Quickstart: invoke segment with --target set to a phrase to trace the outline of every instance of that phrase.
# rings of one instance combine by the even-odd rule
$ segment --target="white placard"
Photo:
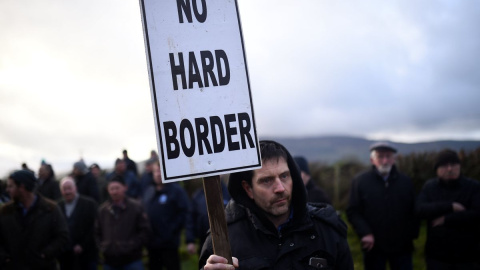
[[[164,183],[254,169],[261,167],[261,160],[259,151],[247,68],[237,4],[236,0],[140,0],[153,106],[161,166]]]

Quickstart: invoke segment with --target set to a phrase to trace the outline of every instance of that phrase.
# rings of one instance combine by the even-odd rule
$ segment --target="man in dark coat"
[[[65,221],[58,207],[54,202],[34,193],[37,180],[33,174],[28,171],[23,170],[17,171],[10,175],[7,184],[7,190],[12,200],[0,208],[0,269],[15,270],[52,270],[56,269],[56,258],[68,242],[68,229]]]
[[[104,259],[103,269],[128,269],[143,270],[142,253],[143,249],[148,242],[151,232],[150,224],[141,204],[137,201],[126,196],[127,186],[123,178],[116,174],[108,183],[107,187],[110,198],[99,207],[95,229],[96,240]]]
[[[72,175],[74,177],[77,188],[78,193],[84,196],[89,197],[99,203],[100,195],[98,186],[95,178],[91,172],[88,169],[86,165],[83,160],[74,163]]]
[[[163,267],[168,270],[180,270],[180,258],[178,249],[180,245],[181,232],[185,227],[189,207],[188,196],[183,188],[176,183],[171,183],[163,184],[161,174],[160,167],[157,161],[152,167],[154,185],[149,186],[145,192],[143,199],[144,205],[152,230],[152,234],[151,239],[148,245],[149,269],[163,269]]]
[[[331,201],[325,191],[317,186],[311,176],[307,160],[303,156],[298,156],[293,158],[294,159],[300,171],[302,179],[306,188],[307,194],[307,202],[318,202],[331,204]]]
[[[477,181],[464,177],[461,173],[460,160],[456,152],[447,149],[439,153],[435,166],[437,177],[429,180],[425,184],[417,200],[416,211],[420,217],[427,220],[427,239],[425,247],[426,262],[428,270],[459,269],[480,269],[480,265],[474,265],[480,254],[480,185]]]
[[[67,222],[70,235],[70,242],[66,249],[62,254],[59,259],[61,270],[72,270],[76,269],[87,270],[97,270],[97,258],[98,252],[95,241],[94,234],[94,228],[97,211],[97,203],[92,199],[78,194],[74,179],[68,176],[61,180],[60,186],[62,197],[58,204]]]
[[[332,207],[327,204],[307,205],[305,188],[294,160],[283,146],[273,141],[261,141],[260,145],[263,167],[253,171],[247,171],[231,174],[229,179],[228,188],[232,198],[226,208],[226,214],[228,230],[233,260],[233,264],[242,269],[353,269],[352,259],[346,239],[346,225],[341,221]],[[200,258],[199,265],[205,269],[233,269],[231,265],[227,265],[227,259],[213,254],[212,240],[210,234],[203,247]]]
[[[52,164],[42,164],[39,169],[38,175],[39,185],[36,191],[41,195],[47,198],[55,201],[61,198],[61,196],[58,182],[55,178],[55,174],[51,165]]]
[[[116,176],[119,176],[124,179],[125,182],[128,188],[127,189],[127,193],[125,194],[131,198],[138,198],[140,195],[140,184],[137,177],[135,173],[131,171],[126,169],[126,162],[122,159],[117,158],[115,161],[115,166],[113,171],[107,175],[106,180],[107,178],[107,182],[109,181]]]
[[[410,178],[398,171],[395,165],[395,154],[397,150],[388,143],[380,142],[372,145],[370,149],[371,169],[356,176],[352,182],[349,204],[347,208],[347,216],[349,220],[360,239],[363,251],[365,270],[378,269],[384,270],[388,261],[391,269],[406,269],[411,270],[413,266],[412,260],[413,240],[418,234],[418,222],[414,215],[415,196],[413,183]]]
[[[123,156],[123,160],[125,161],[126,165],[126,169],[134,173],[135,177],[138,177],[138,172],[137,165],[134,161],[129,158],[127,150],[123,150],[122,152]]]

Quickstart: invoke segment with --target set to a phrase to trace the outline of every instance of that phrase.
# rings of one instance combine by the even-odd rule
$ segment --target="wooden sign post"
[[[227,259],[230,265],[232,263],[232,256],[229,242],[228,233],[223,203],[222,189],[220,181],[220,176],[211,176],[203,179],[203,183],[208,213],[211,235],[213,246],[214,254],[221,256]]]

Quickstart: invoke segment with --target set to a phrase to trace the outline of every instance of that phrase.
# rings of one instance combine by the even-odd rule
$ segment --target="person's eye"
[[[264,184],[268,184],[272,182],[273,180],[273,178],[269,178],[271,177],[267,178],[264,178],[260,180],[260,183]]]

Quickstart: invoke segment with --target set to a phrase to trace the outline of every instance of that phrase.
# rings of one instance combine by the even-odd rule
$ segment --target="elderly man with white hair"
[[[98,252],[95,241],[94,234],[94,229],[97,210],[97,204],[93,199],[79,194],[76,187],[75,180],[71,177],[67,176],[60,181],[60,189],[62,197],[58,204],[62,213],[67,221],[70,235],[70,242],[66,249],[59,258],[60,265],[62,270],[74,269],[91,270],[97,269],[97,262]]]
[[[388,262],[391,270],[402,269],[411,270],[413,267],[412,262],[413,240],[418,234],[418,222],[414,215],[415,195],[413,183],[410,178],[398,171],[395,165],[395,155],[397,151],[391,144],[384,142],[374,143],[370,148],[370,158],[372,166],[369,170],[360,174],[353,179],[350,194],[350,199],[347,211],[347,217],[360,239],[363,251],[364,265],[366,270],[375,269],[385,270]]]

